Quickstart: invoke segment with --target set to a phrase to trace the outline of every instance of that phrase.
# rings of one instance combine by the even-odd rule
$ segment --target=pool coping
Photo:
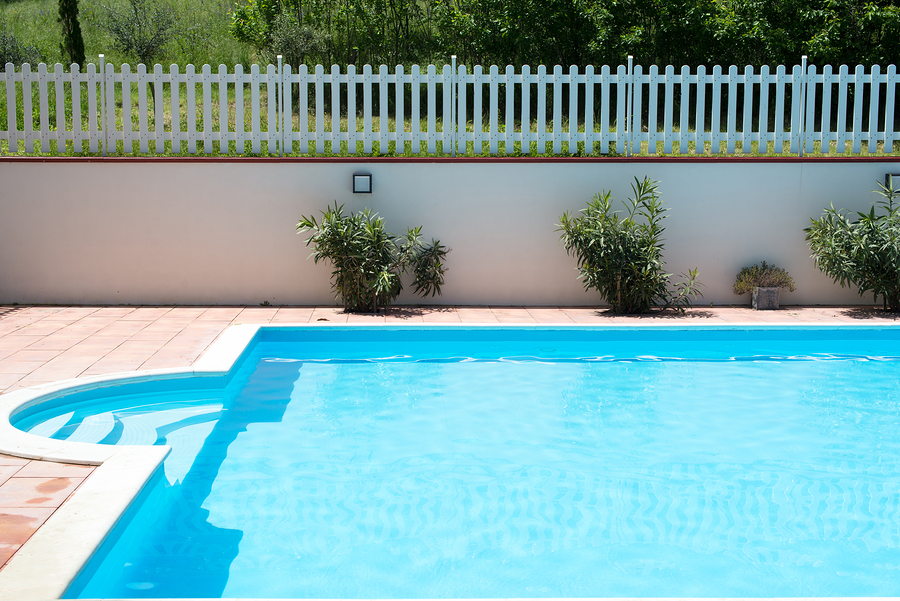
[[[628,324],[544,324],[522,323],[476,324],[442,323],[427,324],[281,323],[277,324],[241,324],[229,326],[191,367],[159,369],[75,378],[36,386],[0,395],[0,453],[30,459],[98,466],[81,486],[18,551],[0,572],[0,598],[18,601],[42,601],[61,598],[79,572],[117,524],[132,502],[142,491],[170,451],[169,446],[115,446],[55,440],[22,432],[11,425],[10,418],[17,411],[70,392],[90,390],[116,383],[125,384],[160,378],[175,379],[195,376],[226,376],[248,348],[260,330],[292,328],[423,329],[443,328],[466,329],[506,329],[526,327],[532,329],[579,329],[632,330],[637,326]],[[840,323],[768,324],[736,322],[727,324],[648,323],[636,327],[657,329],[773,329],[812,330],[817,329],[900,328],[900,323]],[[838,599],[900,599],[896,597],[847,597]]]

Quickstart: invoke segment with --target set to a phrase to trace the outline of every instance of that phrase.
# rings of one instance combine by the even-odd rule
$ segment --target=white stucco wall
[[[664,160],[409,162],[392,161],[126,160],[0,160],[0,303],[159,304],[332,304],[328,265],[314,265],[295,225],[302,214],[317,214],[335,200],[353,211],[369,205],[386,218],[389,229],[399,234],[406,226],[423,225],[423,233],[452,247],[444,295],[426,303],[480,305],[600,305],[599,296],[584,291],[554,228],[564,210],[577,211],[600,189],[611,189],[618,199],[627,197],[634,176],[659,180],[662,197],[671,210],[666,221],[666,258],[669,270],[677,274],[697,266],[705,289],[700,304],[750,303],[730,291],[738,269],[763,259],[786,268],[794,276],[798,291],[782,295],[782,304],[834,304],[863,302],[853,290],[842,290],[814,268],[801,230],[829,204],[855,210],[868,209],[877,196],[870,193],[887,172],[900,172],[898,161],[808,161]],[[373,173],[374,194],[353,196],[350,183],[353,172]],[[405,294],[401,303],[422,302]]]

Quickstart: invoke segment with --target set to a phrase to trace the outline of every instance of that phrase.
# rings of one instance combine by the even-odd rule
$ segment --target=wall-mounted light
[[[372,174],[353,174],[353,193],[372,194]]]

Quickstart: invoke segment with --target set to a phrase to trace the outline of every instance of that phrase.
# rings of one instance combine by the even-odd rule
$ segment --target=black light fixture
[[[372,193],[372,174],[365,174],[359,173],[353,175],[353,193],[370,194]]]
[[[900,174],[896,173],[886,173],[885,176],[884,186],[890,189],[893,178],[897,178],[900,183]]]

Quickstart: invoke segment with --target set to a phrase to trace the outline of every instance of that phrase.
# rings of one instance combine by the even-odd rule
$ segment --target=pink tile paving
[[[15,553],[74,492],[93,471],[95,467],[36,461],[0,455],[0,570]]]
[[[786,307],[776,312],[755,312],[746,307],[697,307],[682,314],[667,312],[644,316],[612,316],[601,307],[395,307],[379,315],[355,315],[345,313],[338,307],[58,307],[0,306],[0,394],[29,386],[81,376],[156,368],[189,367],[231,323],[306,323],[324,325],[333,323],[388,324],[456,323],[461,324],[498,324],[505,323],[642,325],[651,324],[718,324],[741,323],[776,324],[822,323],[900,323],[900,316],[887,315],[870,307]],[[94,468],[33,461],[0,455],[0,534],[0,566],[4,565],[28,537],[75,491]]]

